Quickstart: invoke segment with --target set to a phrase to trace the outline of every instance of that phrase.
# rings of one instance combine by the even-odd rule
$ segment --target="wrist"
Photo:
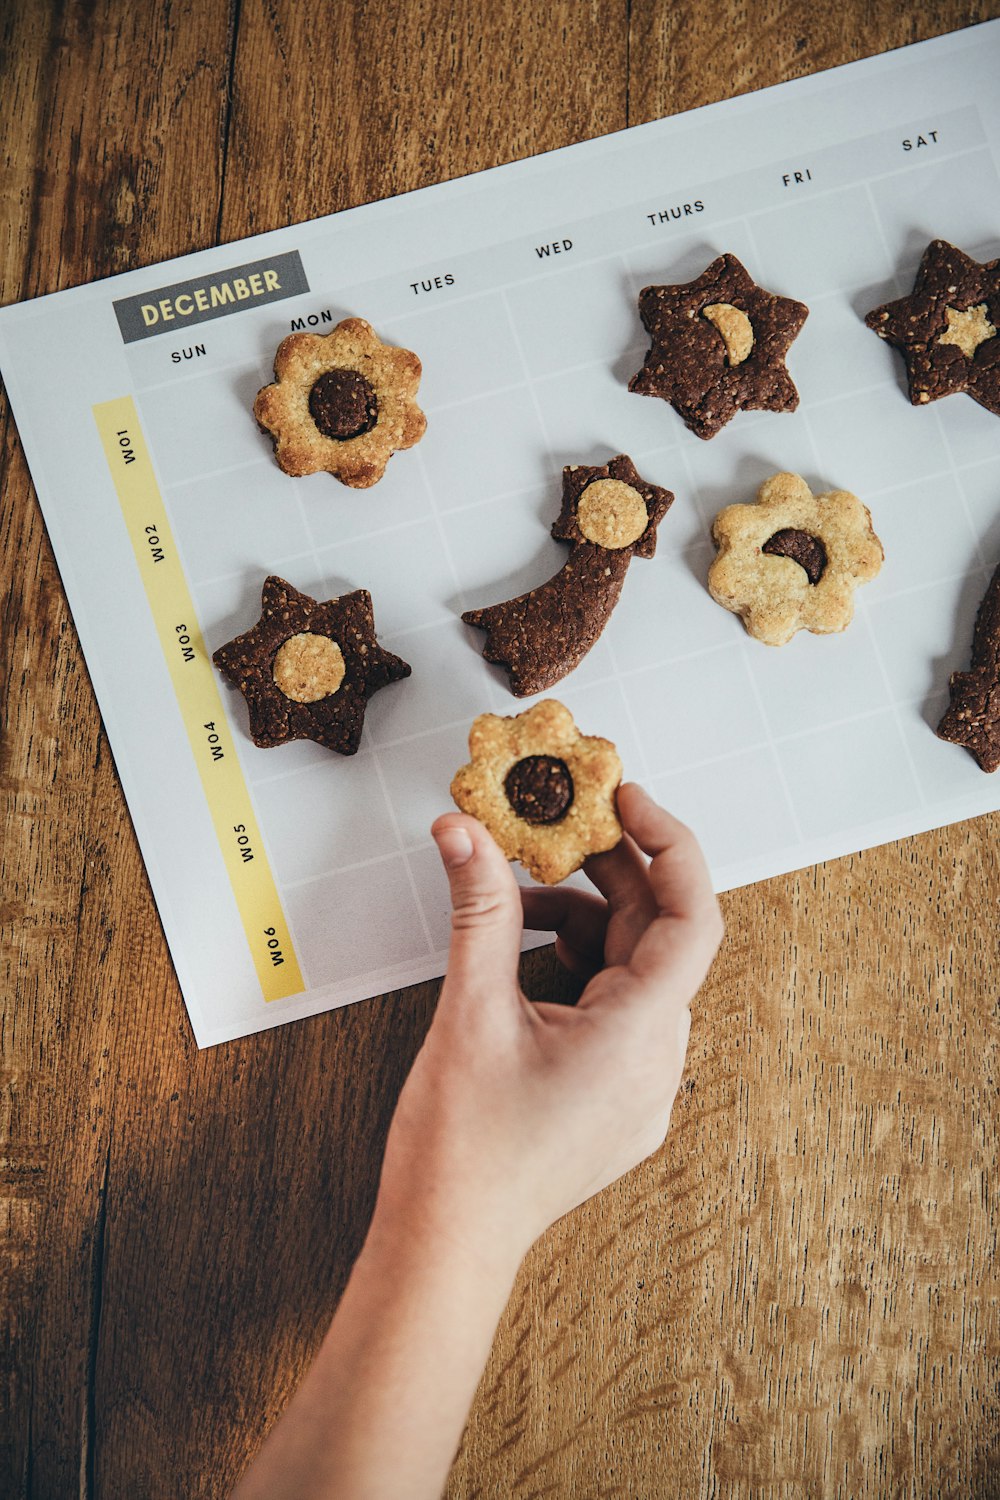
[[[477,1284],[484,1294],[496,1293],[506,1300],[533,1237],[508,1220],[483,1212],[470,1211],[467,1203],[460,1212],[451,1209],[434,1194],[396,1194],[383,1182],[361,1256],[384,1275],[412,1273],[423,1276],[437,1275]]]

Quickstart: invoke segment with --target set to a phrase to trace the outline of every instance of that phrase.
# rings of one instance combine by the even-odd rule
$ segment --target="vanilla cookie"
[[[414,446],[426,430],[426,418],[414,401],[421,377],[421,360],[411,351],[382,343],[367,321],[348,317],[326,335],[295,333],[282,340],[274,359],[275,382],[259,390],[253,412],[260,427],[272,436],[276,460],[284,472],[297,477],[321,471],[332,473],[346,485],[358,488],[370,487],[380,479],[393,452]]]
[[[734,504],[718,513],[711,532],[719,553],[708,573],[708,588],[713,598],[725,608],[740,615],[749,634],[769,645],[783,645],[801,628],[817,634],[844,631],[853,617],[855,587],[877,576],[885,554],[872,526],[870,513],[856,496],[844,490],[814,496],[803,479],[793,473],[779,473],[761,485],[755,504]]]
[[[508,859],[520,861],[537,880],[554,885],[578,869],[589,855],[611,849],[624,834],[616,812],[615,795],[623,770],[615,746],[606,739],[581,735],[569,711],[559,701],[548,699],[511,718],[484,713],[474,720],[469,735],[471,762],[457,771],[450,788],[458,808],[482,821]]]

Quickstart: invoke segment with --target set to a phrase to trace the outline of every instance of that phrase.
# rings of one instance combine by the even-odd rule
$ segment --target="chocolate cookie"
[[[788,349],[809,314],[806,305],[771,293],[758,286],[736,257],[727,253],[714,260],[694,282],[678,285],[654,285],[643,288],[639,298],[640,317],[652,341],[642,369],[628,382],[630,391],[667,400],[697,436],[711,439],[739,410],[794,411],[799,396],[783,362]]]
[[[918,270],[912,294],[877,308],[866,314],[865,323],[902,353],[907,369],[910,402],[915,405],[925,404],[951,394],[964,392],[992,413],[1000,415],[1000,259],[981,264],[941,239],[929,243]]]
[[[657,526],[673,500],[673,493],[641,479],[627,455],[620,455],[602,467],[570,466],[563,470],[562,511],[550,530],[554,538],[571,544],[570,557],[556,576],[527,594],[494,606],[464,612],[463,621],[486,631],[483,658],[508,669],[512,694],[523,697],[546,690],[575,668],[599,638],[617,602],[633,555],[649,558],[655,554]]]
[[[568,710],[556,700],[544,700],[513,718],[483,713],[471,725],[469,740],[471,762],[457,771],[450,788],[458,808],[478,818],[487,827],[508,859],[520,861],[538,881],[555,884],[580,867],[588,856],[615,847],[623,833],[615,808],[615,795],[623,769],[614,745],[603,738],[582,736]]]
[[[992,772],[1000,768],[1000,565],[993,575],[978,612],[974,632],[970,671],[953,673],[949,683],[951,703],[936,731],[942,739],[965,746],[975,758],[983,771]]]
[[[299,592],[279,577],[269,576],[262,587],[262,615],[256,626],[214,651],[214,665],[243,693],[248,707],[251,739],[263,749],[297,739],[309,739],[346,756],[355,754],[360,740],[367,701],[380,688],[410,675],[411,666],[376,644],[371,595],[364,589],[321,603]]]
[[[274,357],[275,383],[260,389],[253,410],[260,428],[272,435],[276,460],[283,471],[296,477],[326,470],[351,487],[369,487],[381,478],[392,452],[415,445],[426,429],[426,419],[414,400],[421,376],[421,362],[413,352],[382,343],[366,321],[351,317],[339,323],[328,336],[295,333],[282,340]]]
[[[883,546],[872,530],[870,513],[857,497],[845,490],[814,496],[803,479],[792,473],[779,473],[762,484],[755,503],[730,505],[718,514],[711,531],[719,553],[709,570],[708,587],[713,599],[741,617],[749,634],[769,645],[784,645],[799,628],[820,634],[845,630],[853,615],[855,586],[876,576],[884,558]]]

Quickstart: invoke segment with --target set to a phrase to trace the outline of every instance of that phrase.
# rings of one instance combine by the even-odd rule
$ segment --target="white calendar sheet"
[[[944,237],[980,261],[1000,256],[1000,22],[474,176],[0,310],[0,362],[199,1045],[208,1045],[441,974],[448,942],[448,893],[428,830],[467,751],[467,729],[476,713],[522,711],[460,611],[510,598],[550,578],[568,555],[548,534],[559,509],[562,466],[629,454],[645,479],[676,492],[652,561],[635,559],[608,629],[582,665],[554,690],[583,729],[616,741],[627,772],[695,828],[721,890],[1000,807],[1000,775],[986,776],[966,751],[935,738],[951,672],[968,667],[974,615],[1000,553],[1000,421],[963,395],[912,408],[900,357],[863,325],[868,309],[909,292],[925,244]],[[713,515],[781,469],[801,473],[815,490],[850,488],[869,506],[887,558],[842,636],[799,635],[780,650],[758,644],[706,592]],[[304,741],[262,751],[249,740],[244,702],[211,668],[210,652],[258,620],[262,580],[275,572],[316,599],[369,588],[380,641],[412,665],[412,676],[371,699],[359,754],[345,759]],[[250,412],[279,342],[293,327],[325,332],[350,314],[421,356],[427,432],[369,491],[347,489],[326,473],[294,480],[281,473]],[[810,315],[787,360],[802,400],[795,414],[741,413],[711,442],[698,440],[665,403],[627,392],[647,348],[635,301],[644,284],[691,281],[720,252],[734,252],[764,288],[808,303]]]

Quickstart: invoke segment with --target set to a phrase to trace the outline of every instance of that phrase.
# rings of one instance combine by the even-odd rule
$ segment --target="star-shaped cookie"
[[[809,313],[806,305],[760,288],[736,257],[727,253],[714,260],[696,281],[679,285],[650,285],[639,294],[639,312],[652,341],[642,369],[628,382],[630,391],[667,400],[697,436],[709,440],[740,410],[793,411],[798,405],[798,393],[784,364],[786,353]]]
[[[998,565],[978,611],[973,640],[971,669],[952,674],[949,685],[951,703],[936,731],[940,738],[966,747],[984,771],[993,772],[1000,768],[1000,567]]]
[[[263,584],[261,618],[254,626],[214,652],[213,663],[244,695],[248,707],[251,739],[263,749],[296,739],[310,739],[340,754],[353,755],[359,747],[367,701],[380,688],[410,675],[411,667],[397,656],[383,650],[376,642],[371,596],[364,588],[320,604],[277,576],[269,576]]]
[[[1000,415],[1000,259],[981,264],[944,240],[934,240],[926,247],[911,295],[875,308],[864,318],[867,325],[901,352],[906,363],[911,404],[921,405],[951,394],[965,392],[992,413]]]

